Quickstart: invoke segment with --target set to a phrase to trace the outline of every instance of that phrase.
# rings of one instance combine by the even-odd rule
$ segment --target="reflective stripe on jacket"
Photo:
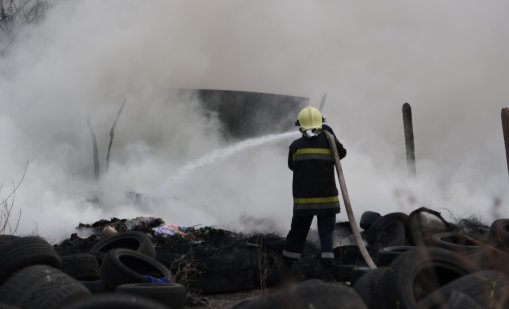
[[[339,197],[337,196],[325,197],[303,198],[294,198],[294,211],[306,211],[311,210],[316,211],[322,213],[326,212],[331,211],[335,213],[339,211],[340,207],[339,201]]]
[[[312,159],[321,160],[333,161],[332,152],[330,149],[326,148],[304,148],[300,149],[297,149],[295,153],[293,155],[293,161],[306,160]]]

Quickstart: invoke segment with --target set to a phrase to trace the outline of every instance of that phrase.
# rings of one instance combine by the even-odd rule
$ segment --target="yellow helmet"
[[[321,112],[316,108],[309,106],[300,111],[298,117],[298,124],[302,130],[317,129],[322,129],[323,119]]]

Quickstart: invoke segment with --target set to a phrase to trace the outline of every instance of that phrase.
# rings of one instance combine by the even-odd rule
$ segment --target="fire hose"
[[[353,234],[358,247],[364,259],[368,266],[372,269],[376,269],[377,267],[371,258],[366,248],[359,231],[352,209],[348,193],[342,168],[339,157],[334,135],[329,132],[324,130],[326,136],[333,152],[334,160],[338,177],[339,183],[348,217]]]

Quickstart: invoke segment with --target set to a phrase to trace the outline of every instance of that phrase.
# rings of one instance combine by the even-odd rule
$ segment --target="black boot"
[[[321,258],[321,280],[327,282],[335,282],[337,281],[335,277],[334,272],[335,266],[334,259],[327,259],[323,258],[322,260]]]
[[[290,284],[295,283],[300,281],[300,276],[298,272],[296,271],[295,267],[295,263],[297,259],[288,258],[283,256],[282,261],[283,262],[280,268],[281,282],[283,284]]]

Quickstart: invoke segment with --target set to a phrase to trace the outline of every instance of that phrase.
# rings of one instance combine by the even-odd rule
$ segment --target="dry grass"
[[[187,306],[182,309],[194,309],[198,308],[215,309],[219,309],[230,308],[241,301],[247,298],[258,296],[263,294],[264,295],[277,288],[272,289],[266,289],[262,291],[259,289],[234,293],[222,294],[206,295],[192,294],[193,297],[199,299],[205,298],[207,301],[207,305],[203,307],[195,307]]]
[[[14,208],[14,203],[17,189],[19,188],[25,177],[27,172],[28,166],[27,162],[25,169],[21,178],[18,183],[12,183],[12,189],[9,194],[4,197],[0,199],[0,235],[7,234],[12,235],[16,234],[20,222],[21,216],[21,208],[17,216],[17,218],[13,212]],[[2,190],[4,186],[0,186],[0,193]]]

